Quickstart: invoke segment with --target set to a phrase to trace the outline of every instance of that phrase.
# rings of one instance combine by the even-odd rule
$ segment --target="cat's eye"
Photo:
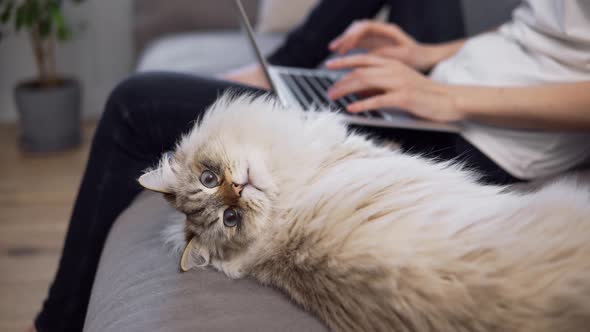
[[[205,187],[209,188],[213,188],[219,185],[219,181],[216,175],[212,172],[208,170],[204,170],[206,171],[203,171],[200,177],[200,181]]]
[[[241,216],[238,213],[234,208],[229,208],[224,211],[223,218],[223,222],[226,227],[236,227],[241,220]]]

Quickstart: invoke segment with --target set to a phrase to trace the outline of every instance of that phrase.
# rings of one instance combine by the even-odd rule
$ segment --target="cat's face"
[[[273,171],[273,164],[269,162],[271,148],[267,143],[272,141],[273,130],[277,130],[276,137],[279,129],[256,120],[256,110],[230,108],[210,111],[201,122],[191,133],[182,138],[175,151],[163,156],[158,167],[144,174],[139,181],[145,188],[163,193],[173,207],[186,215],[184,239],[188,245],[182,263],[183,271],[193,267],[230,261],[241,255],[267,227],[275,209],[278,196],[277,180]]]
[[[183,262],[183,269],[205,265],[213,261],[229,261],[243,253],[252,241],[257,238],[272,212],[276,192],[271,173],[266,167],[256,149],[241,148],[229,146],[212,137],[209,143],[205,143],[193,151],[179,150],[165,157],[159,168],[143,175],[140,181],[147,188],[165,193],[166,197],[172,206],[186,215],[185,239],[188,243],[194,238],[189,247],[190,252]]]
[[[272,229],[270,222],[278,222],[279,199],[296,192],[315,171],[318,161],[340,144],[346,138],[346,128],[343,122],[333,114],[326,112],[309,114],[298,109],[285,109],[274,100],[267,97],[254,98],[250,96],[235,97],[226,93],[208,110],[200,123],[181,139],[174,152],[162,158],[158,167],[144,174],[138,181],[146,188],[164,193],[173,206],[186,215],[186,223],[183,241],[189,243],[183,257],[183,270],[211,263],[228,274],[227,265],[234,267],[245,262],[238,260],[263,233]]]

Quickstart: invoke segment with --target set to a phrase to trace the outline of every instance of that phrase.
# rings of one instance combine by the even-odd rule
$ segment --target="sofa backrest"
[[[133,15],[133,32],[136,52],[139,52],[153,40],[163,35],[189,31],[213,29],[218,30],[238,29],[240,23],[235,13],[234,0],[134,0]],[[258,0],[241,0],[251,21],[256,23]]]
[[[239,28],[239,22],[236,18],[234,0],[134,0],[134,32],[135,49],[138,53],[151,41],[163,35],[181,32],[204,30],[223,30]],[[468,35],[472,35],[489,29],[505,21],[510,17],[510,12],[521,0],[462,0],[465,23]],[[253,24],[256,24],[259,4],[262,0],[241,0]]]
[[[491,29],[498,26],[509,19],[512,11],[521,1],[519,0],[495,0],[491,1],[487,0],[462,0],[462,7],[466,32],[469,35],[474,35]]]

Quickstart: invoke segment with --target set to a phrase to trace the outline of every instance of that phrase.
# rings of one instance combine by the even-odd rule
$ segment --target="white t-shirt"
[[[462,84],[488,86],[526,86],[546,83],[590,81],[590,0],[526,0],[514,10],[512,20],[501,26],[498,30],[469,39],[461,50],[454,56],[442,62],[434,68],[430,78],[452,84]],[[509,173],[518,178],[531,179],[562,172],[581,164],[590,159],[590,132],[566,132],[507,129],[469,121],[464,124],[463,137]]]

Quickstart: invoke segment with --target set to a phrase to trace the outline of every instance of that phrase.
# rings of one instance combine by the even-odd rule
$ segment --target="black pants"
[[[191,128],[195,120],[224,90],[230,87],[249,92],[261,92],[255,89],[226,82],[179,74],[165,73],[152,73],[133,76],[120,84],[112,93],[108,101],[94,138],[87,166],[75,204],[57,274],[42,309],[35,322],[38,331],[78,331],[82,329],[90,294],[103,245],[115,219],[130,203],[141,190],[136,180],[144,169],[155,164],[162,153],[172,149],[179,136]],[[457,158],[467,162],[470,166],[484,173],[487,181],[506,183],[515,180],[456,135],[388,130],[372,131],[368,128],[361,128],[381,138],[394,138],[402,141],[404,149],[442,159]]]

